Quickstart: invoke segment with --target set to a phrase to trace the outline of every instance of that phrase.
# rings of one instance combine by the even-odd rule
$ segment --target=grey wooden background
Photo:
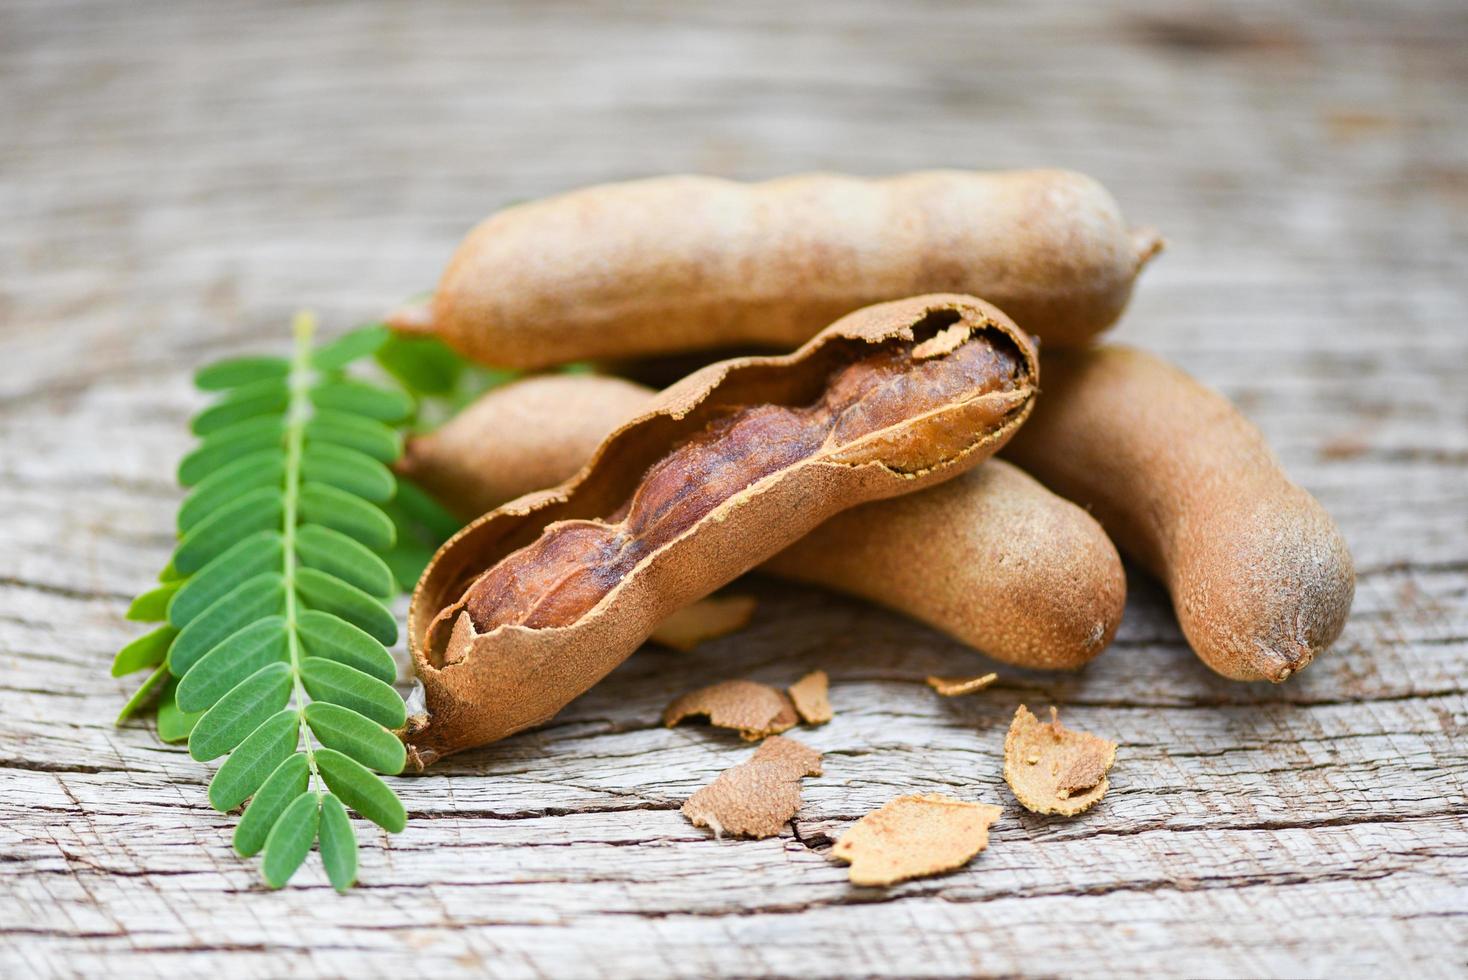
[[[326,3],[0,0],[0,973],[62,975],[460,974],[527,976],[1026,974],[1463,975],[1468,957],[1468,823],[1464,795],[1468,586],[1468,9],[1458,0],[1095,4],[757,0],[746,3]],[[314,862],[288,891],[270,894],[228,848],[232,820],[206,808],[206,770],[141,727],[109,726],[126,686],[105,674],[109,655],[136,631],[122,611],[167,558],[192,366],[224,353],[281,345],[290,311],[311,305],[338,331],[431,284],[461,232],[496,205],[590,182],[687,169],[750,178],[823,167],[872,174],[937,165],[984,168],[1055,164],[1090,171],[1172,239],[1115,336],[1166,353],[1237,400],[1342,524],[1361,570],[1355,615],[1337,648],[1283,688],[1240,686],[1211,677],[1187,652],[1156,588],[1138,579],[1116,646],[1078,677],[1015,673],[979,697],[942,703],[920,678],[988,665],[929,631],[835,597],[750,582],[765,599],[752,630],[685,656],[645,651],[551,726],[399,783],[413,818],[402,836],[365,842],[360,888],[337,899]],[[763,842],[712,841],[675,812],[681,800],[746,751],[707,729],[661,730],[656,713],[672,694],[729,675],[786,682],[817,666],[832,673],[837,720],[802,737],[828,754],[789,833]],[[825,851],[843,826],[896,794],[937,790],[1005,805],[990,850],[965,871],[882,891],[852,889]],[[1067,720],[1123,742],[1110,796],[1073,821],[1021,814],[999,777],[1003,730],[1016,702],[1063,705]]]

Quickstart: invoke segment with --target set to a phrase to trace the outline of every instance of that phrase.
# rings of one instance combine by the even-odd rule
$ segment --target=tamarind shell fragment
[[[1081,345],[1118,320],[1142,267],[1163,245],[1153,229],[1129,230],[1112,196],[1090,177],[1060,169],[982,173],[944,169],[873,180],[820,172],[749,184],[702,176],[671,176],[591,187],[502,210],[473,229],[454,254],[429,304],[401,311],[389,319],[398,329],[432,333],[469,358],[504,367],[535,368],[576,361],[763,345],[786,350],[811,338],[835,318],[866,305],[924,293],[949,292],[982,295],[1049,348]]]
[[[1099,524],[1083,509],[1049,491],[1041,483],[1002,459],[991,459],[952,480],[920,492],[866,504],[838,514],[759,567],[766,573],[851,594],[913,617],[1000,661],[1034,669],[1075,669],[1099,654],[1113,639],[1125,607],[1125,576],[1118,552]],[[468,519],[519,495],[570,478],[591,455],[604,436],[653,397],[652,391],[616,378],[593,375],[552,375],[528,378],[491,391],[436,432],[410,439],[405,457],[411,473],[446,506]]]
[[[408,631],[416,671],[424,686],[427,714],[412,721],[404,737],[418,766],[545,722],[629,656],[668,614],[720,587],[785,547],[834,513],[862,502],[920,490],[957,475],[997,450],[1030,414],[1039,369],[1033,344],[1001,311],[973,297],[935,294],[884,304],[848,314],[791,355],[735,359],[710,365],[659,395],[643,413],[612,432],[576,477],[553,489],[528,494],[476,519],[443,546],[423,574],[410,603]],[[486,589],[511,570],[542,571],[523,564],[580,531],[624,527],[609,523],[637,513],[638,495],[685,446],[717,451],[723,420],[754,417],[749,413],[800,414],[839,396],[859,396],[848,413],[822,419],[819,446],[723,498],[616,578],[594,604],[569,622],[532,626],[548,606],[531,604],[532,616],[498,620],[494,602],[516,609],[521,596]],[[962,381],[963,388],[938,387],[940,402],[907,401],[908,378],[940,376],[946,384],[977,355],[1007,365],[1002,380]],[[892,385],[880,387],[870,410],[865,389],[844,389],[867,363],[900,365]],[[597,581],[601,569],[577,560],[566,573]],[[849,426],[852,439],[836,437]]]
[[[1257,429],[1224,398],[1160,358],[1134,349],[1113,346],[1047,354],[1045,404],[1006,453],[1056,491],[1090,509],[1119,546],[1167,585],[1185,637],[1199,657],[1216,672],[1233,679],[1283,681],[1310,663],[1340,635],[1352,604],[1355,580],[1351,558],[1340,532],[1317,500],[1287,477]]]

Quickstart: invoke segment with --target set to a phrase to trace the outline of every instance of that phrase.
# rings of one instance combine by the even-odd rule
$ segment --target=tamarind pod
[[[531,491],[551,487],[575,474],[607,435],[645,406],[653,396],[652,390],[619,378],[599,375],[552,374],[528,377],[490,390],[442,426],[428,434],[409,437],[396,469],[466,520]]]
[[[992,459],[954,479],[916,494],[866,504],[835,516],[761,566],[763,572],[852,594],[917,619],[996,659],[1021,667],[1040,669],[1076,669],[1108,647],[1120,623],[1125,603],[1125,575],[1115,547],[1097,522],[1081,508],[1053,494],[1017,467]]]
[[[751,184],[698,176],[672,176],[596,186],[504,209],[472,230],[452,258],[428,306],[402,310],[388,321],[400,329],[433,333],[470,359],[506,367],[535,368],[574,361],[755,345],[787,349],[804,342],[836,317],[873,303],[924,293],[951,292],[984,296],[1048,348],[1081,345],[1118,319],[1141,267],[1163,244],[1153,229],[1129,231],[1113,198],[1095,180],[1073,172],[1046,170],[985,173],[944,169],[873,180],[819,172]]]
[[[975,465],[1005,443],[1030,412],[1039,369],[1032,342],[995,308],[971,297],[938,294],[884,304],[848,314],[791,355],[735,359],[711,365],[663,392],[644,411],[609,435],[578,474],[555,489],[528,494],[476,519],[442,547],[425,571],[410,602],[408,632],[416,672],[424,686],[427,714],[414,718],[403,734],[416,765],[543,723],[631,654],[667,615],[749,570],[843,508],[932,486]]]
[[[1185,637],[1199,657],[1216,672],[1233,679],[1283,681],[1310,663],[1340,635],[1354,596],[1354,571],[1345,541],[1318,501],[1287,478],[1257,429],[1221,396],[1158,357],[1136,350],[1114,346],[1046,355],[1046,402],[1006,454],[1057,492],[1090,509],[1117,544],[1167,585]]]
[[[1012,465],[993,458],[952,480],[913,494],[865,504],[838,514],[759,567],[767,573],[852,594],[916,618],[1001,661],[1031,669],[1077,668],[1102,651],[1114,637],[1125,604],[1125,577],[1117,550],[1093,518]],[[405,457],[413,474],[446,506],[465,517],[485,512],[512,498],[574,475],[606,433],[652,398],[653,391],[615,378],[592,375],[552,375],[526,379],[489,392],[435,433],[410,440]]]

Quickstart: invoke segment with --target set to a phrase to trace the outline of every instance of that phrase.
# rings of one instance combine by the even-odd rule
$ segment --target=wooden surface
[[[989,5],[859,2],[331,4],[0,0],[0,832],[0,974],[18,975],[447,975],[566,976],[947,974],[1461,976],[1468,961],[1465,672],[1468,662],[1468,11],[1458,1],[1078,5],[1020,0]],[[166,559],[194,365],[224,353],[282,345],[289,311],[309,304],[340,330],[431,284],[461,232],[495,205],[594,181],[686,169],[750,178],[821,167],[875,174],[932,165],[996,167],[1045,164],[1086,169],[1171,240],[1115,336],[1166,353],[1237,400],[1342,525],[1361,570],[1355,614],[1337,648],[1280,689],[1213,678],[1188,653],[1157,589],[1137,579],[1117,644],[1081,676],[1002,672],[998,686],[968,700],[940,701],[920,681],[925,673],[986,669],[989,664],[922,628],[834,597],[751,581],[764,600],[752,630],[687,655],[645,651],[549,727],[397,783],[413,817],[405,834],[363,847],[361,888],[337,899],[314,860],[290,890],[270,894],[228,847],[233,819],[210,812],[203,791],[209,771],[141,726],[109,725],[128,684],[106,676],[109,655],[137,631],[122,611]],[[832,673],[836,721],[796,735],[827,752],[791,830],[766,842],[713,841],[676,812],[682,799],[748,750],[704,728],[660,729],[657,712],[677,692],[741,674],[784,683],[817,666]],[[989,850],[962,872],[881,891],[854,889],[827,855],[832,836],[893,795],[927,790],[1004,804]],[[1074,821],[1021,814],[999,776],[1004,725],[1020,701],[1122,742],[1110,796]]]

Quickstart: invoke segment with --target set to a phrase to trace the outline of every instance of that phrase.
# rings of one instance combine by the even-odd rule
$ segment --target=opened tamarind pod
[[[759,567],[764,572],[845,592],[912,616],[997,659],[1033,669],[1068,669],[1084,664],[1111,643],[1125,603],[1125,578],[1118,552],[1092,517],[1010,464],[995,458],[937,487],[843,511]],[[653,397],[653,391],[612,377],[552,375],[527,379],[490,391],[435,433],[410,439],[404,460],[412,476],[466,520],[523,493],[552,484],[575,473],[604,436]]]
[[[458,248],[429,302],[399,311],[388,319],[398,329],[432,333],[469,358],[503,367],[536,368],[574,361],[759,345],[785,350],[804,342],[837,317],[868,304],[924,293],[952,291],[984,296],[1048,348],[1082,345],[1116,321],[1128,301],[1136,275],[1163,242],[1154,229],[1129,230],[1113,198],[1096,181],[1074,172],[1038,170],[1006,172],[928,171],[875,180],[819,172],[751,184],[698,176],[674,176],[596,186],[504,209],[475,228]]]
[[[1216,672],[1233,679],[1284,681],[1338,638],[1355,594],[1352,562],[1343,538],[1318,501],[1287,478],[1259,432],[1227,400],[1156,356],[1119,346],[1086,351],[1057,352],[1045,357],[1046,403],[1006,453],[1057,492],[1090,509],[1117,544],[1167,585],[1185,637],[1202,660]]]
[[[788,545],[841,509],[935,485],[975,465],[1007,441],[1031,410],[1039,370],[1033,344],[1002,312],[971,296],[935,295],[882,304],[846,316],[791,355],[735,359],[710,365],[658,395],[649,407],[608,436],[579,474],[555,489],[525,495],[475,520],[443,546],[423,574],[410,603],[408,631],[416,671],[424,687],[426,710],[404,731],[411,757],[420,765],[544,722],[629,656],[669,613],[712,592]]]

